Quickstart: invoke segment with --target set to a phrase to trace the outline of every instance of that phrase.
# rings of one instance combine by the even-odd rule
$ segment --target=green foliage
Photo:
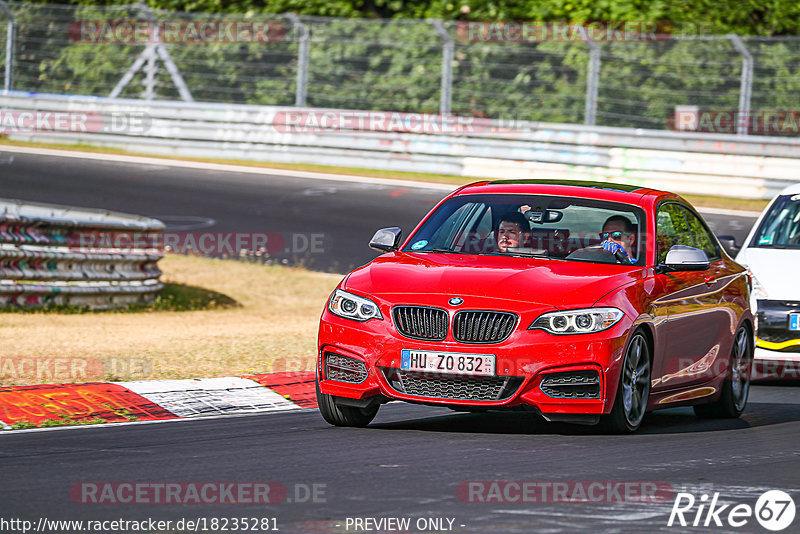
[[[695,28],[702,26],[712,34],[737,33],[745,35],[795,35],[800,33],[800,3],[792,0],[568,0],[295,0],[146,0],[150,7],[164,10],[215,13],[292,13],[330,17],[407,18],[432,18],[472,20],[574,20],[579,21],[602,20],[651,20],[668,21],[677,28]],[[119,5],[132,3],[127,0],[48,0],[36,2],[88,5]],[[461,11],[465,6],[469,8],[468,14]]]
[[[743,60],[723,34],[731,32],[756,36],[800,34],[800,2],[784,0],[536,0],[416,0],[410,1],[388,0],[147,0],[160,20],[269,20],[286,30],[284,37],[268,43],[171,43],[166,45],[196,101],[292,106],[295,102],[299,34],[289,17],[269,13],[298,13],[311,31],[307,101],[313,107],[431,112],[439,111],[443,40],[424,17],[443,18],[454,41],[452,110],[481,117],[583,123],[589,64],[589,48],[584,42],[478,42],[463,37],[458,22],[478,21],[658,21],[661,31],[683,35],[716,34],[718,39],[667,39],[657,42],[601,42],[597,125],[666,128],[676,105],[695,105],[708,110],[737,110]],[[66,38],[68,25],[77,20],[132,19],[138,15],[130,6],[92,0],[71,0],[78,8],[56,8],[33,2],[15,5],[19,39],[14,88],[43,92],[106,96],[145,48],[142,44],[80,44]],[[800,78],[800,41],[751,38],[745,42],[755,59],[752,110],[796,109]],[[156,99],[179,99],[175,85],[161,62],[156,75]],[[137,98],[143,96],[145,75],[140,71],[123,92],[122,97]]]

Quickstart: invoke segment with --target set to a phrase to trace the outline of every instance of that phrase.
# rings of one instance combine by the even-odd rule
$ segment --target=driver
[[[496,234],[496,240],[499,251],[505,253],[509,251],[509,248],[517,248],[522,246],[529,241],[530,225],[525,217],[518,211],[511,211],[502,216],[499,222]]]
[[[629,259],[631,263],[635,263],[636,259],[631,255],[634,250],[634,246],[636,237],[636,229],[634,225],[627,217],[620,215],[615,215],[608,218],[605,222],[600,236],[603,240],[601,244],[602,248],[615,255],[620,249],[624,255]]]

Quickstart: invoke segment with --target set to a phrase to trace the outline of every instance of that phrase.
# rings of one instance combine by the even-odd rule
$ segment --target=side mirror
[[[708,270],[710,266],[709,260],[706,254],[703,250],[688,246],[682,245],[673,245],[668,252],[664,264],[660,264],[657,268],[657,272],[702,271]]]
[[[735,236],[729,235],[718,235],[717,238],[722,246],[730,256],[734,256],[742,249],[736,242]]]
[[[401,228],[397,227],[391,227],[378,230],[371,239],[369,244],[370,248],[383,252],[390,252],[398,250],[402,234]]]

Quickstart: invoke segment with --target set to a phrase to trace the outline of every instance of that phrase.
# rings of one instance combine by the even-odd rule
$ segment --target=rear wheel
[[[379,405],[369,408],[362,408],[338,405],[333,396],[321,393],[318,381],[316,383],[316,394],[319,410],[326,422],[335,426],[356,427],[363,427],[368,425],[375,417],[379,409]]]
[[[616,433],[631,433],[638,429],[643,420],[645,413],[649,396],[651,378],[650,351],[646,337],[641,331],[637,331],[632,337],[626,352],[615,400],[611,413],[603,419],[607,430]]]
[[[723,384],[722,391],[719,399],[713,403],[694,406],[694,411],[697,416],[703,418],[735,418],[740,416],[746,405],[749,393],[751,370],[753,359],[753,350],[748,330],[743,326],[737,331],[731,353],[729,370]]]

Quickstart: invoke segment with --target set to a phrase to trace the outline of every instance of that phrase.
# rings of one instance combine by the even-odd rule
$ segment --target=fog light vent
[[[362,362],[356,359],[329,352],[325,352],[325,378],[327,379],[353,383],[360,383],[367,379],[367,372],[366,365]]]
[[[600,397],[600,383],[599,372],[592,370],[587,370],[583,371],[574,371],[546,374],[540,385],[540,389],[547,395],[554,398],[593,399]]]

